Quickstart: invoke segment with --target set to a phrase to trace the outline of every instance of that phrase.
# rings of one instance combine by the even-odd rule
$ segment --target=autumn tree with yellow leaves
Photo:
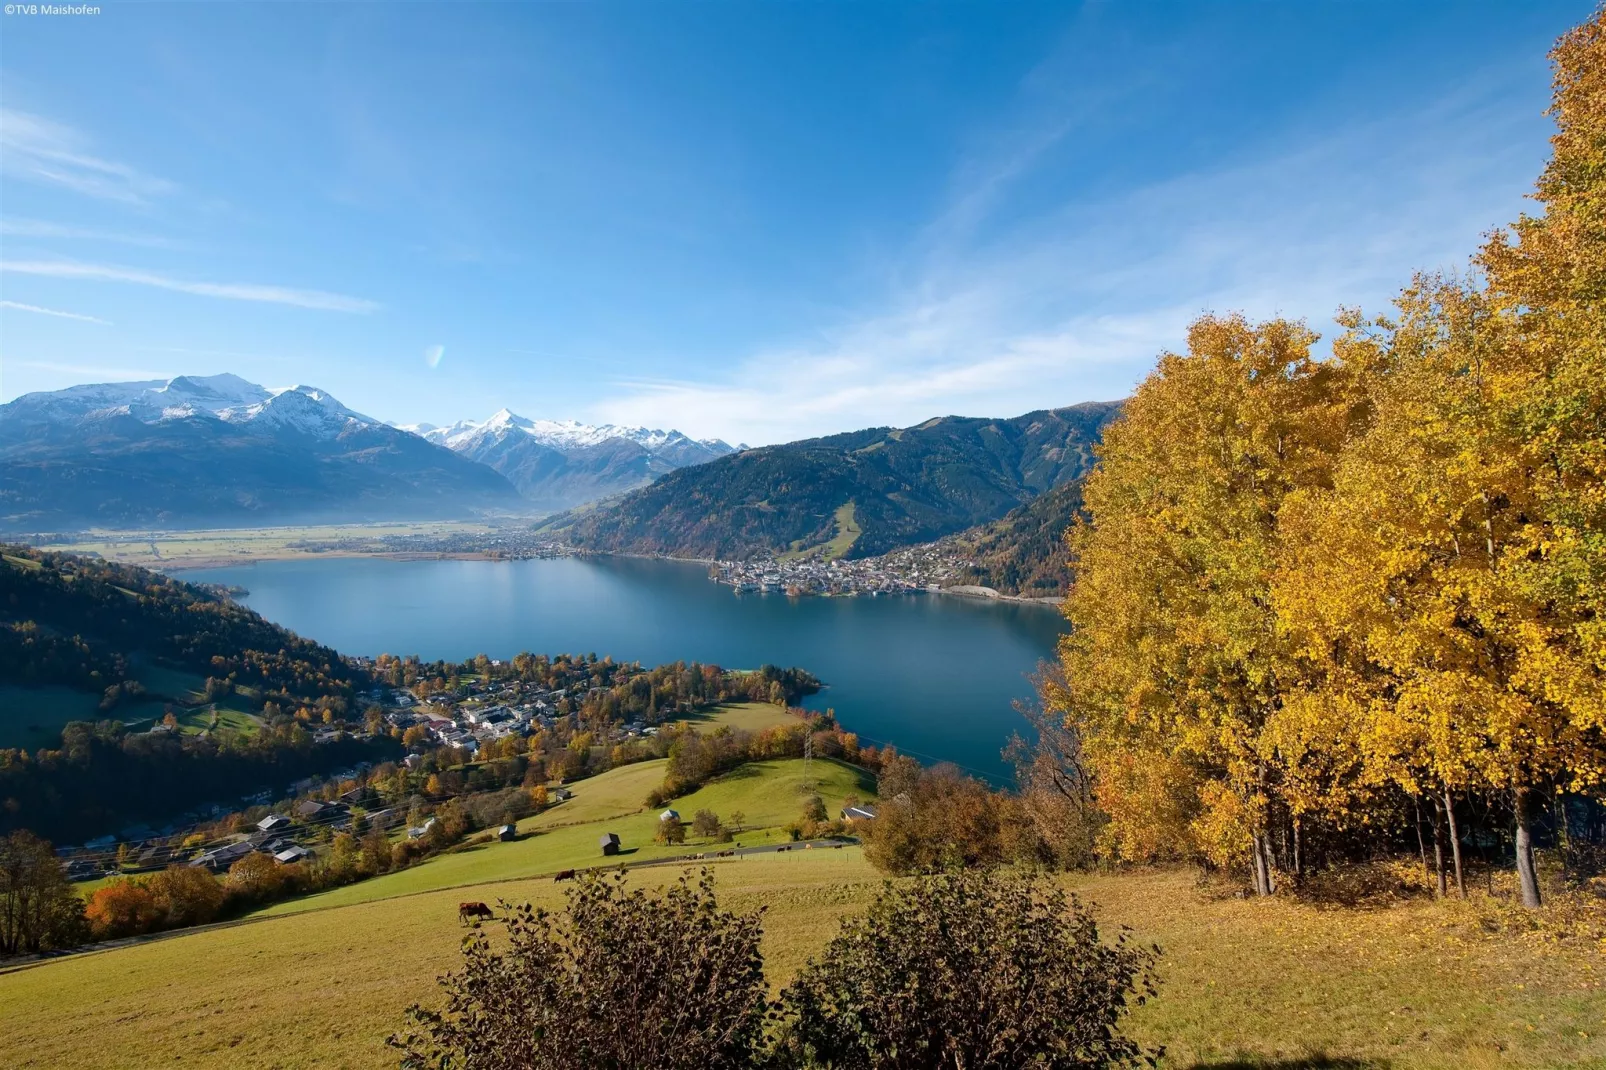
[[[1556,46],[1553,156],[1536,189],[1544,211],[1490,237],[1467,279],[1420,277],[1402,293],[1393,318],[1369,320],[1349,312],[1330,359],[1312,357],[1313,334],[1300,323],[1206,316],[1191,327],[1187,354],[1166,354],[1111,427],[1085,491],[1087,518],[1069,533],[1077,575],[1065,608],[1073,629],[1062,645],[1063,685],[1048,698],[1078,738],[1105,817],[1105,847],[1119,858],[1190,857],[1249,866],[1259,892],[1273,891],[1277,868],[1299,869],[1301,828],[1382,829],[1403,797],[1433,806],[1453,828],[1457,797],[1505,802],[1513,816],[1520,900],[1532,907],[1541,899],[1533,855],[1534,816],[1553,792],[1600,794],[1606,767],[1606,8]]]
[[[1284,760],[1275,744],[1284,698],[1301,671],[1278,627],[1270,592],[1279,557],[1278,513],[1285,498],[1298,488],[1326,483],[1350,416],[1342,369],[1311,357],[1315,335],[1300,324],[1277,320],[1254,326],[1241,317],[1206,317],[1191,326],[1187,354],[1166,354],[1106,434],[1098,463],[1083,492],[1090,520],[1071,532],[1078,576],[1065,606],[1073,629],[1062,645],[1069,715],[1078,720],[1097,778],[1098,799],[1111,819],[1105,833],[1109,846],[1126,856],[1202,855],[1224,864],[1250,859],[1257,890],[1267,895],[1275,886],[1273,855],[1290,852],[1294,843],[1274,843],[1274,832],[1292,831]]]

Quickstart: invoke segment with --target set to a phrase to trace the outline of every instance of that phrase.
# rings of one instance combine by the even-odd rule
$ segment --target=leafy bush
[[[719,910],[707,870],[694,883],[686,876],[658,897],[624,889],[624,874],[584,877],[570,892],[562,917],[525,905],[503,913],[509,945],[499,952],[478,929],[464,942],[465,968],[443,979],[448,1005],[441,1013],[413,1006],[408,1013],[416,1030],[388,1040],[405,1053],[404,1066],[488,1070],[614,1070],[722,1070],[751,1066],[760,1049],[766,1010],[758,917]]]
[[[781,997],[789,1020],[779,1052],[790,1064],[860,1070],[923,1070],[941,1067],[991,1068],[1038,1067],[1047,1070],[1127,1066],[1155,1057],[1121,1034],[1120,1021],[1131,1005],[1154,993],[1153,951],[1130,946],[1124,931],[1113,945],[1101,942],[1093,917],[1060,890],[996,870],[941,875],[887,888],[865,917],[848,921],[820,960],[812,963]]]

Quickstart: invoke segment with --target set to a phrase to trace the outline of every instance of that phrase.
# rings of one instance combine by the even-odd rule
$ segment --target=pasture
[[[782,826],[799,818],[807,792],[801,759],[750,763],[671,803],[688,825],[698,809],[710,809],[727,821],[736,810],[744,813],[744,826],[731,845],[700,840],[688,830],[685,846],[665,846],[653,842],[661,811],[644,807],[646,794],[663,780],[665,760],[625,766],[571,785],[575,797],[519,823],[519,840],[486,843],[446,853],[408,869],[266,908],[262,915],[277,916],[458,887],[526,878],[572,868],[588,868],[607,864],[597,843],[603,832],[617,832],[623,844],[617,861],[632,864],[707,850],[781,842],[789,838]],[[833,815],[847,796],[874,797],[873,777],[854,767],[819,758],[813,762],[812,783]]]
[[[58,543],[40,544],[42,549],[99,556],[109,560],[161,570],[209,567],[248,561],[308,557],[324,557],[383,552],[385,547],[377,540],[385,536],[438,535],[492,530],[488,525],[468,522],[421,522],[338,525],[319,525],[165,531],[90,531]],[[341,544],[339,549],[308,550],[303,544]]]
[[[1132,1030],[1145,1041],[1169,1047],[1162,1067],[1263,1067],[1267,1070],[1598,1067],[1606,1060],[1606,1008],[1598,949],[1483,932],[1457,905],[1419,901],[1371,912],[1327,910],[1287,900],[1256,902],[1214,895],[1198,886],[1191,871],[1159,871],[1060,878],[1094,908],[1105,925],[1130,924],[1138,939],[1163,945],[1161,995],[1134,1014]],[[0,1025],[17,1068],[158,1066],[379,1068],[397,1065],[382,1040],[400,1026],[407,1003],[435,1000],[434,977],[455,966],[462,929],[456,914],[460,899],[560,902],[565,886],[534,879],[441,890],[263,919],[61,960],[0,976]],[[770,983],[778,989],[834,934],[842,917],[864,910],[882,883],[857,848],[748,857],[713,863],[722,905],[744,911],[765,906],[763,951]],[[630,881],[655,886],[677,878],[680,866],[635,870]]]
[[[99,710],[100,694],[59,685],[28,687],[0,682],[0,747],[18,747],[32,749],[59,745],[61,730],[70,721],[92,721],[104,716]]]
[[[773,727],[797,725],[799,721],[782,707],[768,702],[742,701],[722,704],[712,709],[678,719],[701,731],[709,731],[723,725],[740,731],[757,732]]]

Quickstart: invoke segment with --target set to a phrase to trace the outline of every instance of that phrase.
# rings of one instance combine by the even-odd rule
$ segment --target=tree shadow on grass
[[[1256,1056],[1240,1056],[1219,1060],[1208,1060],[1194,1063],[1186,1070],[1386,1070],[1391,1064],[1384,1060],[1318,1054],[1291,1058],[1264,1058]]]
[[[717,776],[712,782],[729,782],[763,776],[762,771],[758,769],[754,763],[745,763]]]

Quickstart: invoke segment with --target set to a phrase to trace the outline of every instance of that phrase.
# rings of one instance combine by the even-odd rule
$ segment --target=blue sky
[[[1124,395],[1202,310],[1303,316],[1325,334],[1340,304],[1380,310],[1414,269],[1461,267],[1484,230],[1516,216],[1547,152],[1548,45],[1592,8],[1580,3],[1083,4],[102,4],[99,16],[5,18],[0,60],[0,398],[82,382],[231,371],[273,387],[308,382],[381,419],[443,423],[508,407],[527,416],[645,424],[757,443],[946,414],[995,415]]]

